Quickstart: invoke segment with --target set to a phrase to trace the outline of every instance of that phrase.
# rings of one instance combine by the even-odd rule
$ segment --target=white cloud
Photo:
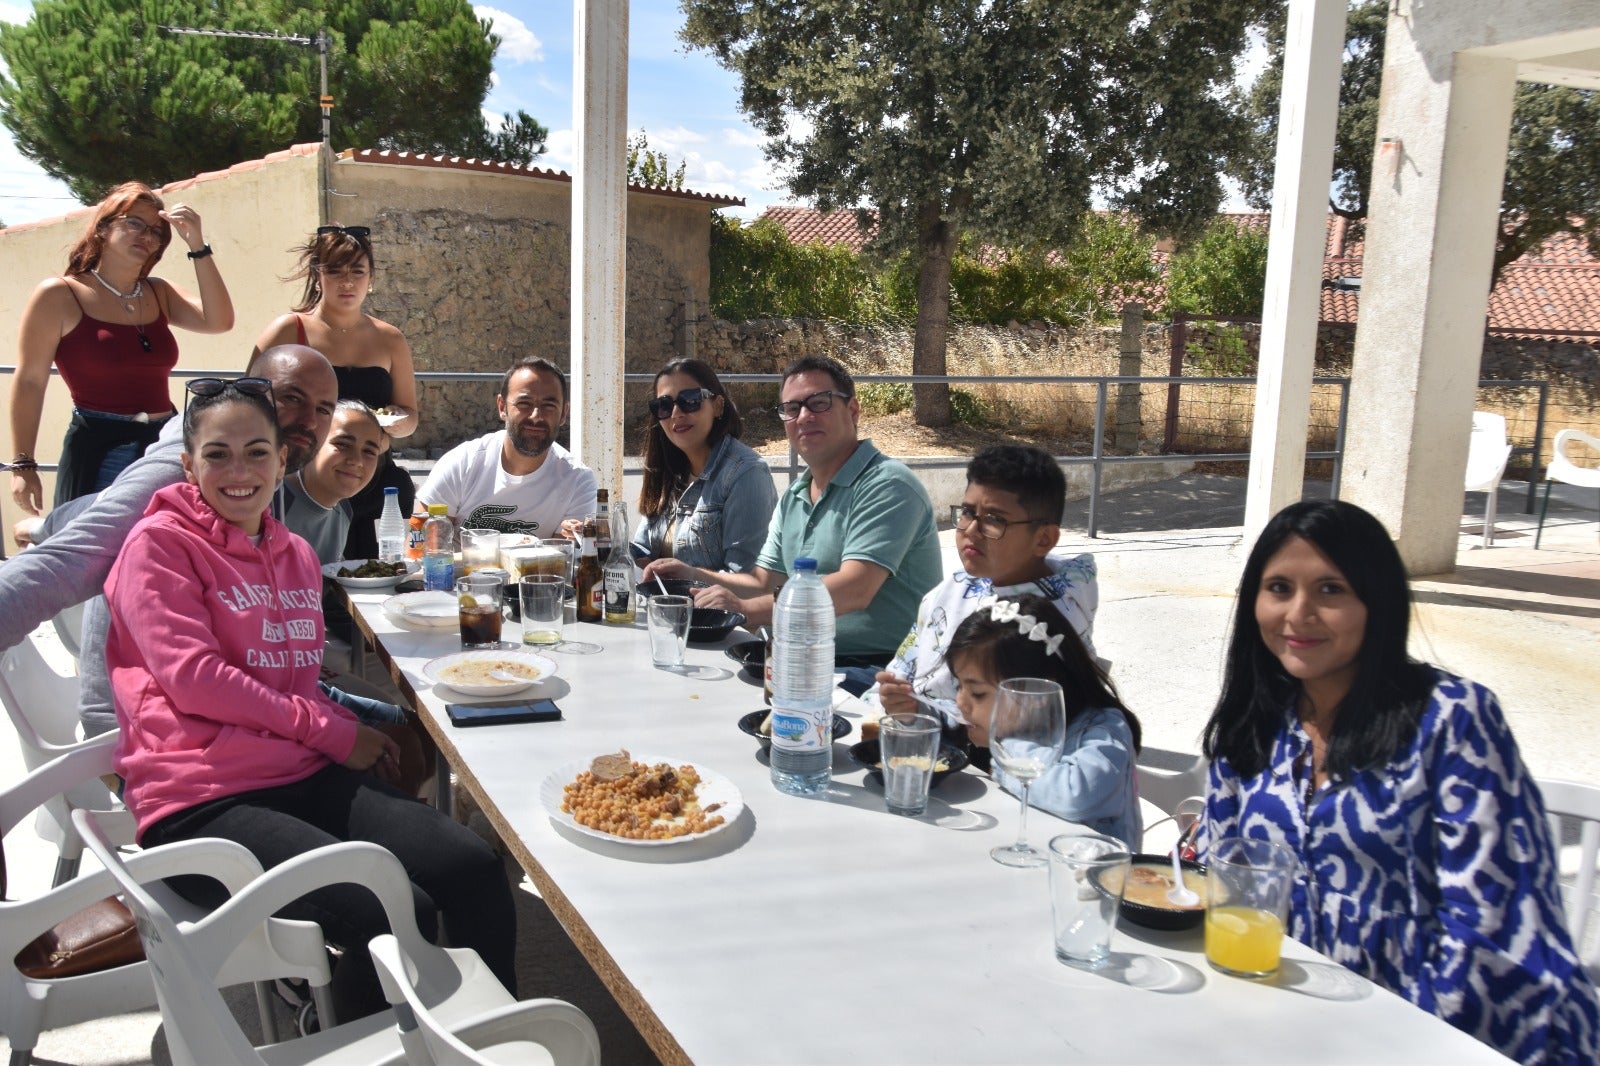
[[[646,135],[651,150],[663,152],[669,155],[687,155],[690,145],[704,144],[710,139],[707,135],[681,126],[662,129],[650,129],[642,127],[640,131]]]
[[[18,4],[7,2],[0,2],[0,22],[22,25],[29,21],[33,13],[31,5]]]
[[[723,140],[728,144],[735,147],[760,148],[765,144],[765,138],[754,130],[729,127],[725,127],[722,131]]]
[[[486,5],[476,5],[473,10],[477,17],[492,21],[492,32],[501,38],[502,42],[496,54],[497,61],[502,59],[517,63],[543,61],[543,44],[522,20],[508,13]]]
[[[552,130],[546,141],[546,151],[535,163],[540,166],[570,171],[575,163],[576,151],[574,130],[569,129]]]

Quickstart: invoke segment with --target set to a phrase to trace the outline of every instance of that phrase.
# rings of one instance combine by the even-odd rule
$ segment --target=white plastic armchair
[[[210,915],[180,927],[96,829],[93,812],[75,811],[72,817],[91,853],[108,867],[138,921],[174,1063],[178,1066],[275,1063],[380,1064],[428,1060],[410,1060],[392,1012],[380,1012],[303,1038],[258,1049],[252,1046],[216,992],[225,963],[240,941],[269,916],[306,893],[329,884],[358,883],[374,893],[384,910],[392,931],[410,957],[427,959],[442,977],[432,988],[439,998],[427,1005],[445,1026],[453,1027],[485,1012],[503,1010],[516,1001],[471,951],[448,954],[423,939],[416,926],[410,881],[398,860],[386,849],[364,841],[335,844],[297,856],[262,875]]]
[[[1600,438],[1576,429],[1567,429],[1559,432],[1553,440],[1551,459],[1545,470],[1545,486],[1534,548],[1538,549],[1542,539],[1542,531],[1547,513],[1552,482],[1558,481],[1580,487],[1600,488],[1600,468],[1583,467],[1572,461],[1566,450],[1569,444],[1584,444],[1594,455],[1600,455]]]
[[[113,876],[105,871],[92,871],[28,900],[0,902],[0,981],[0,1027],[12,1045],[11,1066],[26,1066],[42,1032],[80,1022],[149,1008],[157,1001],[149,967],[145,960],[70,977],[42,978],[23,974],[14,961],[23,947],[48,929],[119,891]],[[227,985],[285,977],[304,979],[317,988],[324,1003],[330,974],[325,942],[316,924],[275,920],[256,925],[219,971],[219,980]],[[0,792],[0,835],[8,834],[28,813],[47,800],[110,771],[114,734],[102,735],[55,759]],[[214,878],[235,891],[261,875],[260,863],[243,847],[223,840],[196,840],[143,851],[126,860],[146,880],[197,872]],[[199,913],[173,896],[175,903]],[[75,839],[79,832],[68,820]]]
[[[1150,802],[1167,816],[1144,827],[1147,832],[1171,820],[1175,825],[1173,841],[1183,839],[1204,811],[1209,764],[1203,755],[1196,755],[1188,766],[1180,771],[1168,770],[1141,763],[1135,767],[1139,799]],[[1171,849],[1164,832],[1155,838],[1146,838],[1142,846],[1146,850],[1162,853]]]
[[[1564,780],[1543,780],[1538,782],[1549,816],[1552,841],[1557,853],[1568,928],[1583,965],[1593,979],[1600,980],[1600,883],[1600,786]],[[1574,819],[1579,823],[1579,840],[1575,847],[1563,850],[1560,823],[1562,817]]]
[[[1512,449],[1507,440],[1505,416],[1488,412],[1474,411],[1464,486],[1465,492],[1482,492],[1486,493],[1485,516],[1482,538],[1484,547],[1492,546],[1497,505],[1497,491]]]
[[[464,972],[484,964],[474,953],[444,948],[445,958],[408,956],[394,936],[386,934],[373,939],[369,946],[388,1000],[394,1004],[402,1038],[413,1062],[431,1061],[438,1066],[471,1066],[549,1063],[553,1066],[600,1066],[599,1038],[589,1018],[577,1006],[555,999],[518,1001],[446,1027],[427,1005],[455,980],[450,963]]]
[[[77,739],[79,692],[77,676],[60,674],[46,659],[30,636],[0,655],[0,700],[18,736],[26,769],[34,770],[65,753],[91,745],[91,741]],[[90,777],[42,805],[35,826],[40,837],[57,847],[58,857],[52,884],[59,885],[76,875],[81,855],[81,843],[68,822],[68,804],[99,810],[114,810],[121,805],[100,780]],[[108,822],[108,829],[119,843],[132,843],[134,822],[128,816],[113,828]]]

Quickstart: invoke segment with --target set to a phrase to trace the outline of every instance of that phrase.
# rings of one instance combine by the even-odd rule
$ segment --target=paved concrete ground
[[[1541,552],[1532,550],[1534,517],[1521,513],[1526,486],[1503,485],[1496,545],[1481,549],[1482,496],[1469,496],[1464,509],[1457,569],[1453,574],[1417,580],[1414,654],[1483,682],[1500,695],[1528,764],[1538,776],[1600,781],[1600,519],[1594,494],[1556,486]],[[1237,478],[1190,475],[1113,494],[1102,502],[1098,540],[1068,531],[1062,544],[1096,554],[1102,590],[1095,631],[1098,650],[1113,661],[1113,677],[1142,721],[1149,760],[1177,765],[1198,749],[1198,735],[1218,691],[1225,636],[1243,560],[1239,548],[1244,484]],[[608,1063],[646,1062],[651,1057],[540,902],[519,892],[519,972],[523,995],[558,995],[582,1005],[600,1027]],[[84,1066],[118,1066],[167,1061],[157,1015],[148,1012],[45,1034],[39,1061]],[[54,854],[21,829],[5,842],[15,891],[20,897],[47,885]],[[13,780],[21,771],[13,743],[0,734],[0,779]],[[1069,505],[1068,526],[1084,528],[1083,503]],[[254,1017],[247,998],[240,1017]]]

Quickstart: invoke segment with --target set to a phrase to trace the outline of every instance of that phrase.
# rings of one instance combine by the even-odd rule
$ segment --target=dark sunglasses
[[[316,235],[342,234],[350,236],[360,241],[365,241],[370,238],[371,228],[364,226],[349,226],[327,225],[316,228]]]
[[[685,413],[693,413],[699,410],[704,402],[717,394],[704,388],[685,389],[675,397],[669,395],[659,396],[650,400],[647,405],[650,412],[658,421],[669,418],[675,405]]]
[[[185,412],[194,397],[206,399],[218,396],[230,391],[241,395],[264,397],[275,406],[275,401],[270,380],[262,377],[242,377],[235,379],[227,379],[215,377],[201,377],[187,380],[186,387]]]

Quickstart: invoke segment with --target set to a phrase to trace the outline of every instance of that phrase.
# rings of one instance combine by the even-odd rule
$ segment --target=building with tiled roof
[[[1505,267],[1488,299],[1488,330],[1531,337],[1565,337],[1574,332],[1600,333],[1600,263],[1581,238],[1562,233]],[[1354,324],[1358,315],[1359,289],[1348,281],[1361,278],[1364,249],[1363,227],[1342,216],[1329,213],[1321,299],[1321,318],[1324,322]],[[853,211],[825,213],[801,206],[772,206],[760,217],[780,223],[795,243],[842,244],[859,251],[872,234],[859,228]],[[1265,230],[1271,223],[1267,212],[1226,213],[1241,226]],[[1172,247],[1168,242],[1159,243],[1153,258],[1164,269]],[[1165,293],[1158,288],[1146,295],[1151,307],[1160,309]]]

